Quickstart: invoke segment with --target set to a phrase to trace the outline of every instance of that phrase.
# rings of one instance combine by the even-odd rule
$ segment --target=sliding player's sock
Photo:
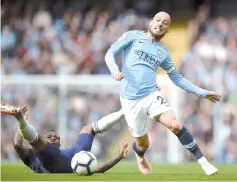
[[[25,119],[24,114],[26,113],[27,109],[27,107],[26,106],[22,108],[5,103],[1,101],[1,113],[8,114],[13,116],[17,119],[19,128],[19,131],[21,135],[24,139],[30,143],[34,143],[38,139],[38,135],[34,127],[28,123],[29,122]]]
[[[19,128],[20,129],[22,129],[26,127],[28,123],[27,121],[22,114],[19,114],[15,115],[15,116],[18,122]]]
[[[203,155],[200,149],[195,140],[191,134],[186,127],[183,126],[179,133],[176,134],[182,145],[186,148],[195,156],[197,160],[203,157]]]
[[[25,128],[21,129],[19,127],[19,131],[22,137],[27,141],[32,144],[33,143],[37,141],[38,139],[38,134],[33,126],[29,124],[27,124]]]
[[[106,131],[114,125],[120,120],[118,119],[121,119],[123,115],[122,109],[118,111],[101,118],[101,119],[97,121],[92,123],[92,126],[95,133],[102,133]]]
[[[24,117],[23,114],[18,114],[15,116],[18,122],[19,127],[19,131],[21,135],[24,139],[30,143],[34,143],[38,138],[38,134],[33,126],[30,124],[28,122]]]

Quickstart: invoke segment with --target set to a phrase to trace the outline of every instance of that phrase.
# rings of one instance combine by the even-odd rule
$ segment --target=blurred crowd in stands
[[[66,4],[64,0],[50,1],[43,0],[41,1],[28,1],[18,0],[17,6],[12,6],[11,2],[5,4],[2,8],[2,24],[1,39],[2,61],[4,65],[2,72],[4,74],[108,74],[109,72],[105,64],[104,59],[105,52],[110,44],[119,38],[124,32],[130,29],[141,29],[146,28],[149,18],[137,15],[134,10],[124,9],[125,1],[111,1],[108,9],[99,9],[100,6],[99,1],[89,5],[93,6],[88,9],[86,1],[70,1]]]
[[[192,131],[203,149],[205,154],[208,154],[208,158],[215,160],[216,162],[235,163],[237,162],[237,17],[228,19],[221,17],[209,21],[209,9],[205,6],[201,6],[195,18],[189,22],[188,30],[190,37],[190,49],[184,58],[181,69],[184,76],[197,85],[210,90],[214,90],[222,96],[222,102],[214,104],[191,94],[186,94],[183,103],[184,112],[183,114],[185,123]],[[216,138],[212,138],[215,134]],[[219,126],[216,128],[213,126]]]
[[[65,1],[61,0],[49,1],[29,1],[17,0],[17,6],[13,6],[11,1],[7,1],[2,7],[1,51],[2,55],[1,74],[12,75],[45,74],[109,74],[104,58],[105,52],[110,44],[114,42],[124,32],[131,29],[145,29],[150,21],[149,17],[140,15],[146,12],[146,8],[152,8],[139,3],[133,10],[124,8],[124,1],[112,1],[107,9],[99,8],[101,5],[95,2],[88,7],[87,1]],[[186,93],[182,103],[182,119],[187,127],[191,130],[207,157],[217,162],[237,163],[237,36],[237,19],[226,19],[222,17],[213,20],[209,19],[209,7],[202,6],[194,18],[189,21],[188,28],[190,39],[190,49],[184,57],[180,70],[187,79],[200,86],[218,92],[222,97],[222,103],[213,104],[194,95]],[[3,86],[1,99],[12,104],[22,105],[27,103],[30,111],[29,119],[37,129],[42,132],[47,128],[58,129],[59,116],[58,103],[58,91],[56,87],[30,86]],[[67,96],[70,104],[67,111],[67,127],[71,132],[67,133],[68,146],[74,141],[81,127],[86,123],[94,121],[107,114],[120,108],[119,97],[107,93],[89,94],[75,91]],[[13,133],[16,128],[16,123],[10,116],[2,116],[1,132],[2,150],[1,148],[2,159],[16,160],[16,156],[12,146]],[[159,141],[151,145],[152,157],[160,161],[165,157],[167,147],[166,130],[159,125],[150,125],[149,129],[151,140],[159,135]],[[106,147],[126,125],[123,121],[120,125],[110,131],[97,137],[94,152],[100,156]],[[186,159],[193,160],[194,158],[185,153]],[[218,136],[214,139],[213,135]]]

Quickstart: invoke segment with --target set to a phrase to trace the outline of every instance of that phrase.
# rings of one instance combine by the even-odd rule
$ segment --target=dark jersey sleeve
[[[30,149],[28,154],[27,155],[23,157],[24,156],[19,156],[21,160],[22,160],[24,164],[35,172],[40,173],[49,173],[43,166],[39,159],[33,151],[34,150]]]

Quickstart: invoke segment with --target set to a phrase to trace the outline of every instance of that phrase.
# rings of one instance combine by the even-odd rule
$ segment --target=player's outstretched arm
[[[120,145],[119,152],[119,153],[115,158],[99,167],[98,167],[94,173],[103,173],[110,169],[114,166],[124,158],[125,158],[128,152],[128,143],[123,143]]]
[[[161,67],[165,70],[174,84],[188,92],[192,93],[207,99],[213,102],[220,101],[221,99],[220,95],[212,91],[209,91],[201,88],[193,84],[182,76],[176,69],[169,55],[168,57],[164,63],[162,63]]]
[[[221,100],[221,96],[216,93],[215,92],[206,90],[199,87],[193,84],[189,81],[183,77],[182,76],[178,71],[175,71],[171,73],[170,72],[169,76],[175,85],[176,85],[185,90],[189,92],[197,95],[207,99],[213,102],[216,102]],[[181,77],[181,78],[177,80],[177,77]]]
[[[105,61],[114,79],[117,81],[121,80],[124,77],[122,71],[121,73],[117,64],[116,65],[115,56],[118,54],[124,49],[132,43],[133,39],[134,32],[133,31],[130,31],[126,32],[110,47],[105,56]]]

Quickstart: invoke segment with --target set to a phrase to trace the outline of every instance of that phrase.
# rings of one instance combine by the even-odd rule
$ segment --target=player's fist
[[[127,156],[128,150],[128,143],[123,142],[120,146],[119,150],[119,154],[121,158],[125,158]]]
[[[115,73],[113,76],[113,77],[116,81],[120,81],[123,77],[124,79],[124,76],[122,72],[117,72],[119,73]]]
[[[206,99],[207,99],[215,103],[216,102],[221,100],[221,96],[216,93],[212,91],[208,91],[208,93],[206,97]]]

